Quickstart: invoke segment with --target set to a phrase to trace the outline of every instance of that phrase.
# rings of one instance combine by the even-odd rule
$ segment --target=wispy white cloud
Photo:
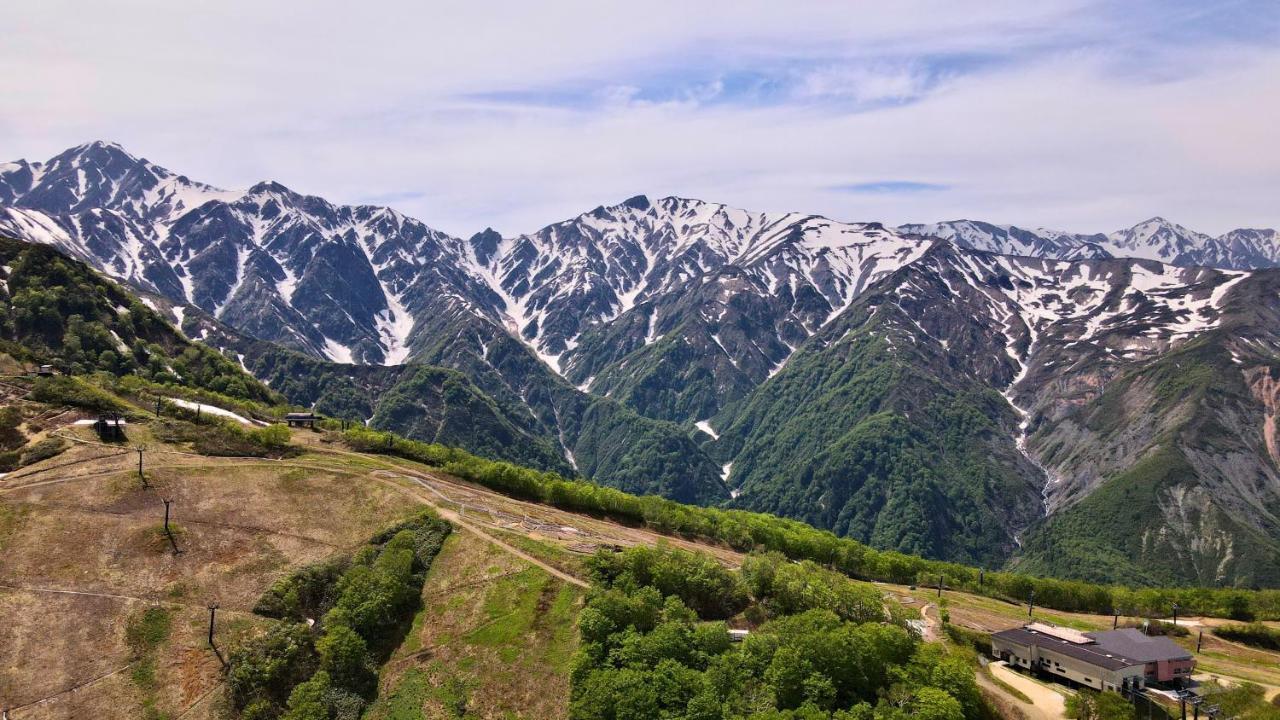
[[[919,66],[913,63],[868,66],[858,65],[826,65],[814,68],[804,75],[798,91],[803,97],[849,99],[862,104],[885,102],[900,102],[919,98],[929,89],[934,79]]]
[[[1236,225],[1280,225],[1273,197],[1280,188],[1280,160],[1271,125],[1280,104],[1279,8],[1272,2],[1209,4],[1162,0],[953,3],[928,0],[883,4],[667,1],[627,7],[591,2],[480,4],[221,3],[195,7],[159,2],[80,3],[49,0],[9,8],[0,53],[0,158],[41,158],[87,139],[107,138],[194,177],[232,188],[268,178],[343,202],[384,202],[460,235],[491,225],[507,233],[526,230],[638,192],[692,195],[753,208],[818,212],[849,219],[899,221],[965,217],[1103,231],[1158,213],[1210,232]],[[927,193],[894,182],[946,188]],[[846,190],[881,183],[877,192]]]

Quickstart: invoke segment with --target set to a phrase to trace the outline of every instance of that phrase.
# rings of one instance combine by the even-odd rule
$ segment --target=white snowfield
[[[698,429],[709,436],[714,440],[719,440],[719,435],[706,420],[701,420],[695,424]]]
[[[931,245],[927,239],[907,237],[874,224],[843,223],[812,215],[759,213],[697,200],[669,197],[657,199],[637,198],[620,205],[599,209],[530,234],[503,239],[482,263],[472,250],[468,270],[503,300],[502,323],[561,375],[584,333],[633,311],[643,312],[647,323],[646,346],[661,339],[659,310],[644,303],[709,282],[728,289],[724,269],[735,268],[762,292],[775,293],[785,286],[794,294],[801,288],[812,289],[833,308],[829,320],[841,314],[868,285],[921,256]],[[720,314],[734,291],[720,291]],[[558,329],[548,337],[547,327]]]
[[[168,401],[176,405],[193,411],[199,408],[200,412],[228,418],[245,425],[256,426],[264,426],[268,423],[248,419],[234,412],[212,405],[194,402],[183,399],[175,398],[167,398]]]

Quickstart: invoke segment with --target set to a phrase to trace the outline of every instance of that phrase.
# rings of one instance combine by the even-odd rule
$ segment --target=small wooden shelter
[[[313,412],[292,412],[285,415],[287,425],[291,427],[314,427],[314,424],[318,418]]]
[[[92,427],[103,442],[119,442],[125,440],[125,432],[126,422],[118,413],[100,414]]]

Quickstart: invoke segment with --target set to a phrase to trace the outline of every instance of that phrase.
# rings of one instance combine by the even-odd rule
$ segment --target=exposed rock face
[[[1263,413],[1262,426],[1262,434],[1266,449],[1276,467],[1280,469],[1280,439],[1277,435],[1277,415],[1280,411],[1280,378],[1271,367],[1260,366],[1243,370],[1245,381],[1256,400],[1261,404]]]

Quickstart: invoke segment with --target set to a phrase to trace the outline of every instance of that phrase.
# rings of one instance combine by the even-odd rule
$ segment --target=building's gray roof
[[[1192,658],[1191,653],[1167,637],[1161,636],[1149,636],[1136,629],[1127,628],[1101,632],[1088,633],[1096,642],[1098,646],[1108,652],[1136,659],[1146,663],[1164,660],[1183,660]]]
[[[999,638],[1026,647],[1035,646],[1089,663],[1107,670],[1117,670],[1146,663],[1103,648],[1096,644],[1078,644],[1059,639],[1048,635],[1023,628],[1014,628],[993,633],[993,638]]]

